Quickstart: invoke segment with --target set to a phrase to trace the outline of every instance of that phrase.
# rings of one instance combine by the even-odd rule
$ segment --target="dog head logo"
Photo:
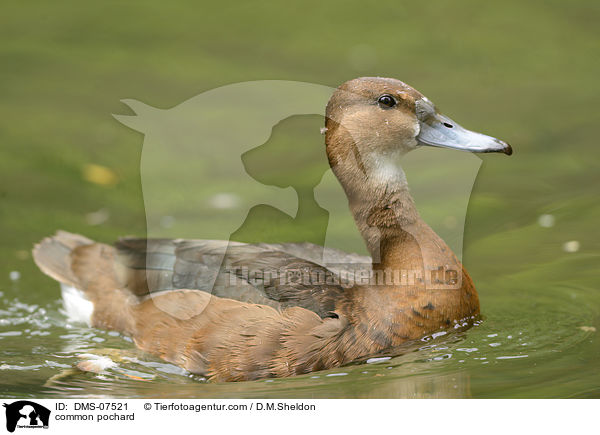
[[[16,428],[48,428],[50,415],[50,410],[34,402],[22,400],[8,404],[4,404],[6,416],[6,427],[9,432],[14,432]]]
[[[270,153],[269,140],[288,117],[325,115],[324,108],[335,89],[325,86],[300,82],[267,80],[233,84],[207,91],[168,109],[159,109],[135,100],[123,100],[136,115],[114,115],[117,120],[144,135],[140,171],[149,238],[198,238],[217,240],[242,240],[246,242],[264,242],[265,235],[273,233],[272,226],[287,225],[287,234],[303,236],[297,240],[268,240],[273,243],[310,241],[320,246],[340,248],[349,252],[364,252],[364,242],[357,229],[351,235],[349,228],[355,228],[347,197],[332,171],[329,167],[309,168],[315,174],[309,181],[293,179],[296,172],[306,175],[298,148],[306,155],[307,145],[295,140],[283,141],[284,146]],[[469,197],[482,160],[478,156],[442,149],[420,149],[402,157],[402,167],[411,181],[411,193],[420,207],[420,214],[461,259],[463,229]],[[227,245],[216,245],[202,257],[206,267],[199,279],[189,283],[187,287],[210,292],[218,285],[219,271],[227,251]],[[202,311],[202,305],[191,311],[176,309],[157,297],[154,302],[160,309],[178,318],[190,318]],[[170,289],[168,280],[149,278],[147,282],[150,295]],[[318,136],[313,160],[322,159],[324,166],[327,161],[322,137]],[[269,164],[277,166],[279,177],[276,181],[264,175]],[[309,240],[302,225],[304,216],[310,216],[312,228]],[[326,265],[340,262],[323,250],[321,263]],[[260,240],[248,240],[239,234],[249,234],[261,234]],[[349,158],[361,158],[351,152]],[[164,261],[160,255],[155,255],[157,261]],[[148,270],[157,266],[148,262]]]

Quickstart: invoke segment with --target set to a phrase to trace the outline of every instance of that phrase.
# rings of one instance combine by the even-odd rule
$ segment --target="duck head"
[[[328,154],[333,167],[336,158],[348,153],[350,144],[354,155],[365,165],[381,166],[387,157],[394,158],[402,155],[421,146],[448,148],[479,153],[498,152],[510,155],[513,151],[507,143],[492,137],[465,129],[451,119],[441,114],[430,100],[413,88],[396,79],[384,78],[363,77],[346,82],[338,88],[329,101],[326,112],[326,142],[328,146]]]

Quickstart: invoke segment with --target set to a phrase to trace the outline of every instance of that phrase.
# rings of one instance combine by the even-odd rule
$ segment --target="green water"
[[[502,2],[501,6],[476,2],[398,2],[370,5],[366,15],[362,3],[334,2],[299,7],[265,3],[258,6],[163,6],[160,2],[122,5],[16,4],[6,6],[0,21],[0,396],[7,397],[486,397],[600,397],[599,195],[598,100],[598,4],[593,2]],[[471,329],[420,342],[415,351],[391,359],[286,379],[229,384],[209,384],[138,350],[121,336],[68,323],[61,313],[58,286],[35,268],[29,253],[33,244],[61,227],[107,243],[121,235],[146,233],[139,168],[143,136],[115,122],[110,113],[128,113],[118,100],[134,97],[158,107],[171,107],[203,91],[226,84],[257,79],[299,80],[333,86],[359,75],[393,76],[408,82],[429,96],[443,111],[467,127],[495,135],[513,144],[514,156],[485,156],[469,204],[465,228],[463,261],[474,280],[481,299],[483,321]],[[282,168],[279,146],[298,148],[294,171],[307,182],[299,185],[300,197],[308,195],[324,162],[308,144],[321,144],[320,119],[308,116],[287,120],[274,131],[267,158],[243,157],[269,184],[285,176],[268,168]],[[260,213],[234,236],[241,240],[311,239],[322,223],[322,209],[308,207],[300,222],[276,221],[267,235]],[[120,366],[101,376],[72,369],[81,353],[109,354]],[[91,163],[109,167],[119,178],[115,185],[105,186],[87,182],[82,175],[84,166]],[[104,210],[108,220],[92,226],[89,213]],[[540,225],[541,215],[552,215],[553,226]],[[420,203],[419,208],[435,210],[435,204]]]

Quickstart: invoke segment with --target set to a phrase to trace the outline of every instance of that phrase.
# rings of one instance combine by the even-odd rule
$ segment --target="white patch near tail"
[[[63,306],[70,321],[77,322],[82,322],[90,326],[94,307],[92,302],[87,299],[82,291],[74,287],[61,283],[61,290],[63,302]]]

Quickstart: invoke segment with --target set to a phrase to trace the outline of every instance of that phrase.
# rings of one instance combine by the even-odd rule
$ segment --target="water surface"
[[[80,8],[76,5],[8,5],[0,18],[1,49],[0,154],[0,397],[349,397],[473,397],[477,398],[570,397],[600,397],[600,294],[598,274],[600,255],[598,186],[600,179],[597,115],[598,67],[597,2],[506,2],[483,5],[475,0],[450,4],[413,1],[392,9],[386,4],[371,5],[369,15],[338,1],[297,10],[271,3],[266,11],[254,6],[225,9],[215,4],[194,15],[192,5],[175,7],[124,5]],[[483,321],[475,327],[420,342],[415,350],[397,357],[293,378],[230,384],[209,383],[137,350],[125,337],[67,322],[62,314],[58,285],[35,268],[29,253],[34,242],[63,228],[107,243],[126,234],[144,235],[146,229],[139,170],[142,136],[113,120],[110,113],[128,113],[119,100],[133,97],[158,107],[171,107],[207,89],[246,80],[265,79],[298,80],[334,86],[359,75],[396,76],[424,92],[447,114],[463,125],[508,140],[516,151],[512,157],[485,156],[469,202],[465,226],[463,260],[479,291]],[[295,187],[304,204],[302,216],[293,217],[261,209],[233,238],[247,241],[318,240],[326,213],[310,199],[324,167],[320,118],[308,116],[287,120],[275,129],[267,146],[243,156],[245,166],[265,183],[289,185],[290,172],[301,178]],[[84,353],[108,356],[118,364],[103,375],[73,369]],[[236,206],[231,186],[211,184],[209,179],[197,189],[212,189],[216,205]],[[417,205],[444,223],[445,204],[424,200]],[[452,166],[441,174],[421,174],[435,186],[453,176]],[[354,229],[343,225],[335,228],[340,248]],[[197,237],[202,238],[209,223],[198,222]],[[100,177],[93,164],[110,170]],[[393,26],[380,19],[388,16]]]

